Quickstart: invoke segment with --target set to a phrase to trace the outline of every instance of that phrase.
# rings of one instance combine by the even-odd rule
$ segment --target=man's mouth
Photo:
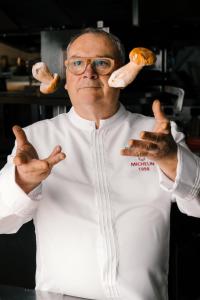
[[[83,89],[96,88],[102,88],[99,86],[84,86],[82,87],[77,88],[79,89]]]
[[[85,85],[82,86],[77,88],[78,92],[80,90],[95,89],[99,89],[102,87],[98,85],[87,85],[83,86]]]
[[[80,82],[77,87],[77,90],[86,89],[97,89],[102,88],[102,87],[101,83],[97,82],[86,81],[84,82]]]

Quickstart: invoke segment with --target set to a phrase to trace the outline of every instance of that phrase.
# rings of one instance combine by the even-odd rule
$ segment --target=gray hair
[[[125,63],[125,50],[123,45],[118,37],[111,33],[109,33],[102,29],[98,28],[89,27],[82,30],[78,33],[72,36],[67,47],[66,52],[68,54],[69,49],[74,41],[81,36],[85,34],[90,33],[102,35],[108,38],[113,44],[116,50],[117,58],[122,65]]]

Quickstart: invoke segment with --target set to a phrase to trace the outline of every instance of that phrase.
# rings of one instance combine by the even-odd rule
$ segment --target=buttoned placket
[[[99,263],[102,282],[103,286],[105,290],[106,297],[110,299],[119,299],[119,294],[116,283],[117,279],[118,261],[117,237],[115,231],[115,223],[111,200],[109,193],[109,189],[106,171],[105,155],[104,144],[103,142],[105,138],[107,130],[103,128],[92,130],[91,134],[92,148],[92,159],[94,167],[94,184],[96,205],[98,214],[99,222],[99,235],[97,245],[97,252]]]
[[[81,118],[75,111],[73,107],[68,114],[68,116],[71,122],[78,128],[90,134],[91,139],[91,156],[94,178],[93,182],[94,186],[95,202],[99,228],[99,233],[97,237],[97,257],[99,264],[99,268],[102,282],[102,286],[105,292],[106,299],[115,300],[120,300],[119,289],[117,285],[117,280],[119,261],[119,256],[117,236],[115,229],[115,219],[111,200],[110,198],[109,187],[106,169],[106,154],[104,144],[107,135],[116,121],[125,120],[127,112],[122,105],[121,105],[117,113],[109,119],[100,120],[100,124],[99,129],[96,129],[95,122]]]

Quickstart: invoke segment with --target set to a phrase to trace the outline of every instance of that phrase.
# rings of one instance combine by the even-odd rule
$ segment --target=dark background
[[[157,54],[157,64],[152,68],[143,70],[134,82],[122,92],[121,100],[130,111],[151,115],[151,103],[155,97],[159,97],[164,105],[166,114],[178,123],[188,139],[193,138],[199,142],[200,122],[200,90],[199,86],[200,78],[200,2],[196,0],[99,0],[87,1],[45,0],[23,1],[1,0],[0,5],[0,42],[30,53],[37,52],[41,54],[41,59],[51,64],[52,58],[60,56],[67,43],[67,40],[73,32],[88,26],[97,26],[97,21],[103,20],[105,28],[109,27],[110,31],[120,37],[125,47],[128,62],[128,53],[133,47],[142,46],[151,48]],[[176,204],[173,203],[171,217],[171,244],[169,286],[169,300],[200,300],[199,278],[200,272],[200,219],[185,216],[178,211]],[[8,93],[4,87],[0,85],[0,168],[6,161],[6,156],[11,151],[13,144],[13,137],[11,131],[12,125],[17,124],[25,126],[33,122],[53,115],[53,108],[57,102],[69,109],[70,103],[67,95],[62,88],[52,96],[38,96],[38,91],[31,89],[27,89],[20,93]],[[7,284],[34,288],[35,258],[35,236],[33,223],[26,224],[15,234],[0,236],[0,284]],[[182,112],[175,110],[175,95],[164,92],[164,86],[173,86],[184,89],[185,94]],[[192,150],[199,155],[200,149],[195,146]],[[31,76],[29,67],[28,76]]]

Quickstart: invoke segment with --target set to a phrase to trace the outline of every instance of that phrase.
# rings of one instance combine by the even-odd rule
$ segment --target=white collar
[[[95,121],[88,120],[81,117],[80,117],[74,109],[74,107],[72,107],[68,113],[68,117],[71,122],[77,127],[81,129],[88,130],[93,130],[96,128],[95,125]],[[103,128],[107,127],[118,119],[125,118],[127,112],[123,105],[121,103],[118,110],[115,114],[109,118],[100,120],[100,123],[99,128]]]

